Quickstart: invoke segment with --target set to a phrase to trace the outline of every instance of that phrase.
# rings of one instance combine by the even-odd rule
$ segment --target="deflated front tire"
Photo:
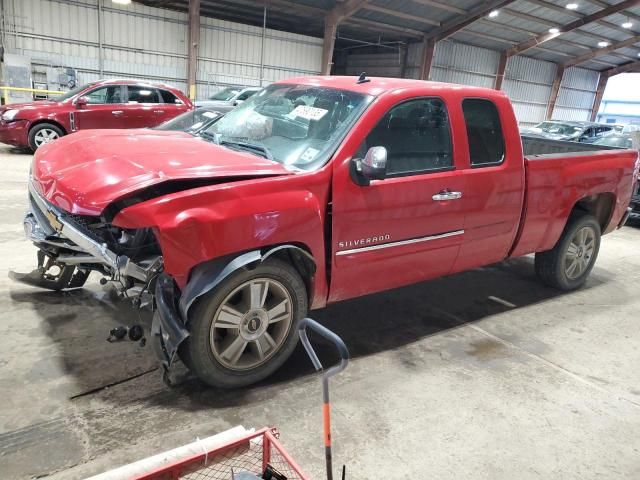
[[[252,269],[242,269],[231,275],[215,289],[201,297],[191,310],[187,327],[191,335],[180,344],[179,354],[184,363],[203,381],[213,387],[236,388],[256,383],[274,373],[292,353],[297,343],[297,325],[307,313],[308,304],[305,284],[295,268],[284,262],[276,259],[269,259]]]

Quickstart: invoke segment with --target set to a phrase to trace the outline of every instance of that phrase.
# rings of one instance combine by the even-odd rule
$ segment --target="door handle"
[[[456,192],[447,190],[443,190],[437,194],[433,195],[432,198],[435,201],[444,201],[460,199],[462,196],[462,192]]]
[[[118,116],[123,114],[124,112],[121,110],[115,110],[111,112],[113,115]]]

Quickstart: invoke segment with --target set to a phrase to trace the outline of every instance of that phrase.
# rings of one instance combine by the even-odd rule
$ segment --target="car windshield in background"
[[[600,145],[621,148],[632,148],[632,141],[630,137],[619,135],[609,135],[599,139],[594,142],[595,145]]]
[[[371,101],[372,97],[349,91],[306,85],[277,84],[269,86],[252,97],[200,134],[208,140],[232,148],[246,150],[281,163],[286,166],[306,170],[312,170],[321,167],[328,159],[351,126]]]
[[[58,102],[62,102],[68,100],[89,87],[93,85],[91,84],[86,84],[75,88],[61,95],[50,97],[50,100]]]
[[[558,123],[552,122],[544,122],[534,127],[541,130],[545,133],[556,135],[573,135],[580,132],[582,129],[579,127],[572,125]]]
[[[197,110],[188,111],[154,128],[158,130],[185,131],[189,132],[195,131],[202,127],[207,123],[219,117],[221,114],[217,112],[204,109],[195,109]]]
[[[240,92],[240,88],[226,88],[209,97],[209,100],[224,101],[228,101],[232,99]]]

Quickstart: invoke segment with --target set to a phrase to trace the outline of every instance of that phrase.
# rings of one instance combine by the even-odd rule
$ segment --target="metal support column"
[[[188,34],[189,38],[188,51],[187,83],[188,87],[188,95],[191,100],[195,100],[196,96],[196,80],[197,64],[198,50],[200,38],[200,0],[189,0],[188,27]]]
[[[262,37],[261,46],[260,69],[260,78],[259,82],[261,87],[263,86],[264,74],[264,60],[265,50],[266,32],[267,10],[267,5],[266,0],[263,7],[263,20]]]
[[[100,77],[103,77],[104,73],[104,63],[103,30],[103,0],[97,0],[97,15],[98,45],[99,49],[98,52],[98,68]]]
[[[560,89],[565,69],[563,65],[558,65],[553,83],[545,117],[546,120],[550,120],[552,118],[555,107]]]
[[[604,93],[608,82],[609,76],[605,74],[601,74],[597,88],[596,93],[591,111],[590,121],[595,122],[597,114],[600,108]]]
[[[494,85],[494,89],[501,90],[503,85],[508,59],[509,58],[506,52],[502,52],[500,57],[498,66]]]
[[[324,75],[330,75],[331,71],[334,47],[338,24],[338,20],[334,14],[331,12],[325,16],[324,23],[324,32],[323,43],[322,58],[321,73]]]
[[[435,38],[427,38],[426,35],[423,41],[423,48],[420,69],[420,80],[429,80],[435,52],[435,46],[436,42]]]

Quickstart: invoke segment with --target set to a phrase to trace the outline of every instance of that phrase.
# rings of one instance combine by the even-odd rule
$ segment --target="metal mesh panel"
[[[218,450],[207,455],[201,455],[196,459],[185,461],[167,468],[144,479],[163,480],[228,480],[232,479],[232,473],[241,478],[240,474],[249,473],[261,478],[263,474],[264,446],[268,440],[269,447],[268,464],[279,473],[284,475],[287,480],[305,480],[291,464],[284,453],[268,438],[275,439],[279,435],[275,432],[259,432],[251,439],[236,445]]]

